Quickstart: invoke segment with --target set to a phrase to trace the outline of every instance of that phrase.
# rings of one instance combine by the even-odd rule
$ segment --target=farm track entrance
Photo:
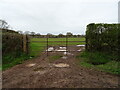
[[[108,74],[104,72],[98,71],[94,69],[87,68],[77,65],[78,64],[79,64],[77,59],[74,57],[80,52],[76,51],[78,49],[76,48],[81,48],[83,51],[82,47],[83,49],[84,47],[77,44],[81,41],[79,41],[73,45],[73,42],[71,46],[69,43],[69,41],[67,41],[68,45],[67,43],[67,48],[64,48],[69,52],[73,52],[72,55],[68,55],[66,60],[60,57],[60,58],[50,62],[50,57],[56,55],[56,54],[60,54],[64,57],[63,52],[53,51],[48,52],[49,57],[46,57],[47,54],[47,49],[52,46],[56,48],[59,46],[64,47],[66,46],[66,43],[65,41],[64,45],[59,44],[61,45],[51,44],[52,43],[48,40],[51,38],[47,38],[49,39],[45,41],[44,40],[45,44],[41,44],[41,45],[45,47],[45,50],[41,51],[41,52],[45,52],[46,54],[43,54],[39,57],[34,58],[30,60],[27,60],[22,64],[17,65],[3,72],[3,82],[2,84],[4,89],[9,88],[117,88],[118,86],[118,76]],[[32,42],[38,42],[40,45],[42,38],[40,42],[39,40],[39,38],[38,40]],[[37,50],[39,46],[37,47],[38,43],[36,46]],[[81,62],[82,58],[78,61]],[[55,43],[55,40],[54,41]],[[39,50],[38,51],[40,52]]]
[[[94,69],[87,68],[77,65],[78,61],[75,57],[78,54],[75,52],[74,51],[73,55],[69,55],[68,54],[67,59],[60,58],[55,60],[56,61],[50,62],[50,61],[49,57],[46,57],[46,54],[43,54],[39,57],[31,59],[26,61],[22,64],[17,65],[3,72],[3,88],[117,88],[118,86],[118,76],[108,74],[104,72],[98,71]],[[60,54],[60,52],[55,52],[57,53],[51,52],[50,51],[49,56],[53,56],[57,54]],[[63,55],[63,53],[61,52],[62,54],[60,55]],[[81,61],[80,59],[79,63]]]

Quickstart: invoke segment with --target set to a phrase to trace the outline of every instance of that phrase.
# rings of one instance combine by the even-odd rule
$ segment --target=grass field
[[[30,54],[31,56],[35,56],[40,55],[41,52],[46,48],[47,44],[47,38],[31,38],[30,47],[31,48],[30,51],[31,49]],[[48,41],[48,45],[51,46],[62,45],[62,46],[66,45],[66,38],[49,38]],[[86,43],[84,42],[79,42],[81,41],[85,41],[85,38],[83,37],[79,38],[68,38],[68,45],[82,45]],[[70,42],[73,41],[75,42]],[[35,42],[36,41],[38,42]]]

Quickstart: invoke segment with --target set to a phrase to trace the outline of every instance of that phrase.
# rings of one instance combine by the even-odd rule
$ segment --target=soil
[[[113,75],[105,72],[99,71],[94,69],[86,68],[76,64],[78,61],[75,57],[76,55],[80,53],[81,52],[71,52],[73,51],[69,52],[73,54],[74,55],[70,55],[66,56],[69,58],[65,59],[61,58],[51,63],[49,61],[49,56],[59,54],[63,54],[63,52],[49,52],[49,54],[48,58],[44,52],[42,55],[42,56],[29,60],[26,61],[22,64],[17,65],[7,70],[3,71],[3,88],[118,88],[118,78],[120,78],[116,75]],[[67,65],[67,67],[55,67],[55,65],[60,64],[62,64],[60,63]],[[69,49],[77,50],[81,48],[79,47],[73,47]]]

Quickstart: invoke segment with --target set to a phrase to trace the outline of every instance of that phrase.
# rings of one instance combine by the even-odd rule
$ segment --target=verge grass
[[[2,66],[2,70],[5,70],[18,64],[22,64],[25,60],[30,59],[30,57],[31,56],[24,54],[19,55],[21,56],[15,57],[11,54],[4,56],[2,60],[4,60]]]
[[[99,52],[91,52],[93,53],[85,51],[81,53],[79,53],[81,54],[76,57],[78,60],[78,64],[88,68],[93,68],[103,71],[114,74],[120,74],[120,67],[119,69],[120,62],[118,61],[116,61],[113,59],[115,56],[105,53]]]
[[[51,63],[55,61],[56,60],[60,59],[62,56],[63,55],[52,55],[54,56],[49,56],[49,62]]]

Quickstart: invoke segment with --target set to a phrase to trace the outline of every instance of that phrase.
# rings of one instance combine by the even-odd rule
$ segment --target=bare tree
[[[52,37],[53,35],[51,33],[47,33],[47,37]]]
[[[68,37],[72,37],[74,35],[70,32],[66,32],[68,33],[66,34]]]
[[[35,35],[35,32],[33,32],[29,33],[33,36]]]
[[[58,36],[59,37],[64,37],[64,35],[60,33]]]
[[[0,29],[8,29],[10,27],[6,21],[5,20],[1,20],[0,18]]]
[[[42,35],[39,33],[35,34],[38,35]]]
[[[39,38],[42,36],[40,35],[42,34],[38,33],[34,36],[37,36]]]
[[[17,32],[20,34],[23,34],[23,31],[18,30]]]
[[[30,33],[30,31],[25,31],[24,34],[29,35]]]

